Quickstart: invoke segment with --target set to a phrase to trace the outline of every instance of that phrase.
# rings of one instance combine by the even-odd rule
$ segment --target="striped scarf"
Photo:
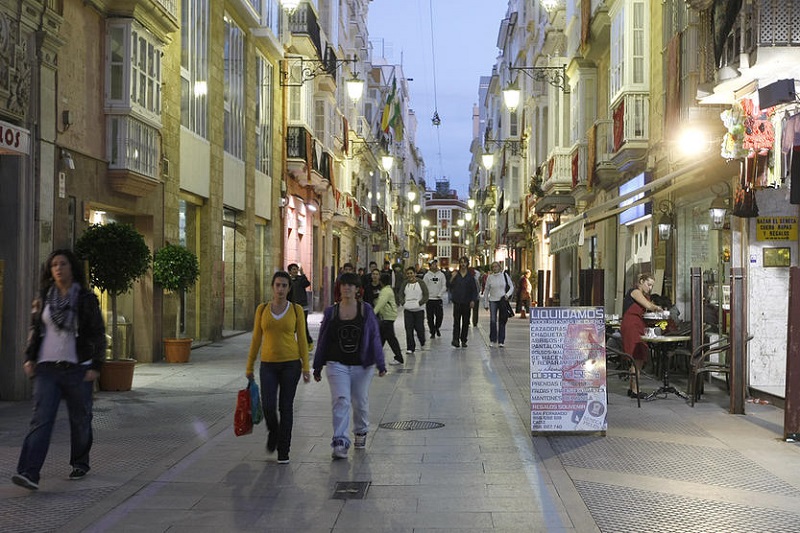
[[[51,320],[59,330],[76,331],[77,302],[80,285],[76,283],[73,283],[66,295],[62,295],[55,285],[50,288],[47,294],[46,305],[49,307]]]

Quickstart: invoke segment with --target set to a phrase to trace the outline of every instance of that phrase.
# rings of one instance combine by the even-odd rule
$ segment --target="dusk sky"
[[[374,55],[381,56],[378,40],[383,40],[387,60],[394,64],[402,64],[405,76],[414,80],[409,83],[411,106],[417,115],[418,129],[416,144],[420,147],[426,166],[428,187],[432,188],[437,179],[447,177],[463,199],[467,196],[469,183],[469,149],[472,138],[472,108],[478,101],[479,77],[490,75],[498,53],[496,43],[500,22],[505,16],[508,4],[507,0],[375,0],[369,4],[368,22],[370,39],[375,45]],[[432,125],[431,118],[437,109],[442,122],[438,128]]]

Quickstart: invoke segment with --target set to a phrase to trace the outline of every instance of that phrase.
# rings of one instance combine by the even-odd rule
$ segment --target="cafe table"
[[[663,384],[655,391],[646,396],[644,400],[652,400],[657,398],[657,396],[663,394],[665,398],[668,393],[672,393],[683,399],[688,399],[688,396],[681,391],[669,384],[669,362],[668,357],[669,349],[691,340],[691,336],[685,335],[657,335],[653,336],[643,335],[642,340],[647,343],[650,350],[651,356],[659,358],[662,369],[662,374]]]

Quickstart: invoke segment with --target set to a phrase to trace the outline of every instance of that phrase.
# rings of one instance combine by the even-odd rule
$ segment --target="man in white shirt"
[[[440,329],[443,319],[443,298],[447,290],[447,285],[445,276],[443,271],[438,268],[438,261],[435,259],[430,262],[430,268],[423,278],[423,282],[428,290],[428,300],[426,303],[426,310],[428,326],[430,331],[431,339],[437,336],[441,336]]]
[[[414,335],[416,333],[421,349],[425,351],[425,305],[428,298],[427,287],[417,279],[416,272],[413,266],[406,269],[406,282],[401,292],[401,299],[400,303],[404,309],[404,319],[406,336],[407,354],[414,354],[416,347]]]

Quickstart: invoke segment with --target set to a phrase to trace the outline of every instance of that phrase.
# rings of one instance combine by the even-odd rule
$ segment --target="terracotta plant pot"
[[[99,380],[99,386],[102,391],[131,391],[136,359],[120,359],[118,360],[106,360],[103,365]]]
[[[192,343],[193,339],[189,338],[168,338],[163,339],[164,357],[167,363],[185,363],[189,361]]]

